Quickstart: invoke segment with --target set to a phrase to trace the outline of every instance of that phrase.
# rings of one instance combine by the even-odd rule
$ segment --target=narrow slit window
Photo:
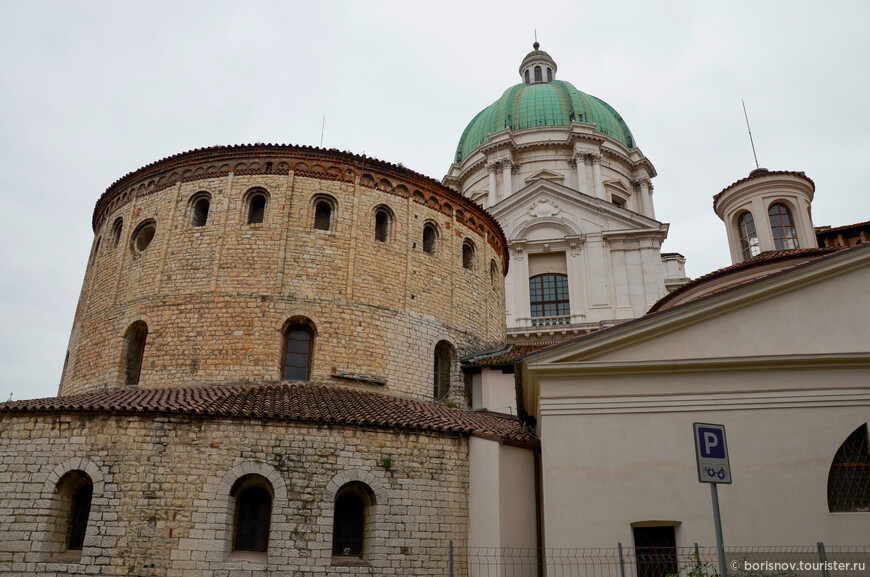
[[[89,476],[83,472],[77,470],[66,473],[58,482],[57,489],[62,504],[61,513],[66,519],[60,519],[61,526],[66,525],[66,533],[64,537],[64,548],[69,551],[82,551],[86,534],[93,493],[93,484]]]
[[[142,321],[137,321],[131,325],[127,330],[124,337],[125,343],[125,355],[124,359],[125,367],[125,385],[137,385],[140,379],[148,331],[147,324]]]
[[[123,226],[123,222],[122,218],[118,218],[114,222],[112,230],[112,239],[113,247],[117,247],[119,245],[122,233]]]
[[[433,393],[433,399],[438,400],[446,398],[449,392],[451,371],[453,362],[453,347],[447,341],[440,341],[436,346],[434,352]]]

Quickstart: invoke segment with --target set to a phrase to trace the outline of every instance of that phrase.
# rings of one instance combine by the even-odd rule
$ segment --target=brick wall
[[[139,386],[147,388],[196,383],[273,381],[281,379],[283,328],[290,317],[308,317],[316,326],[311,381],[334,383],[333,370],[384,379],[387,390],[423,399],[432,397],[433,346],[443,338],[454,345],[459,355],[487,348],[504,340],[503,238],[483,211],[449,197],[449,191],[423,187],[396,167],[390,181],[347,168],[341,181],[317,172],[287,169],[283,175],[236,167],[235,171],[199,170],[191,161],[186,178],[174,178],[171,165],[163,160],[140,176],[129,176],[101,199],[95,220],[97,250],[88,267],[72,332],[59,394],[65,395],[124,384],[124,333],[135,320],[143,320],[149,328]],[[247,224],[246,195],[255,187],[265,190],[269,197],[263,224]],[[331,231],[315,230],[313,200],[326,194],[336,203]],[[386,205],[394,216],[388,243],[374,240],[374,209]],[[204,227],[193,227],[191,198],[202,191],[212,196],[208,220]],[[136,251],[130,236],[140,223],[155,220],[157,231],[146,251]],[[423,223],[435,222],[439,230],[438,248],[433,255],[422,252]],[[473,270],[462,268],[462,242],[470,238],[476,248]],[[463,392],[457,367],[449,400],[462,404]],[[119,217],[124,221],[119,243],[115,247],[113,229]],[[335,153],[345,164],[359,158]],[[489,274],[492,261],[497,265],[496,283]],[[149,179],[163,187],[141,184]]]
[[[4,416],[0,424],[0,575],[69,575],[80,574],[194,577],[269,574],[294,575],[446,575],[448,540],[464,543],[467,532],[467,439],[459,435],[422,434],[338,426],[161,416],[148,417],[57,415]],[[248,473],[266,477],[274,493],[267,555],[241,562],[232,552],[233,484]],[[376,498],[367,514],[362,566],[339,566],[331,554],[334,500],[339,487],[353,481],[366,483]],[[58,527],[59,503],[56,486],[64,474],[77,469],[86,473],[95,486],[81,561],[62,560],[63,527]],[[383,458],[390,458],[389,471],[383,466]]]

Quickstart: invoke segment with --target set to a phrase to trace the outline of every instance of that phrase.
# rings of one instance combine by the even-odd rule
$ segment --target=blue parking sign
[[[694,438],[698,468],[699,482],[706,483],[731,483],[730,465],[728,456],[724,425],[694,423]]]

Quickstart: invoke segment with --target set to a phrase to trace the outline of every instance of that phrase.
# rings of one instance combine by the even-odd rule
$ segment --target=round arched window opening
[[[388,209],[384,207],[379,207],[375,212],[375,240],[381,242],[385,243],[389,242],[392,220],[392,216]]]
[[[469,270],[473,270],[474,266],[474,258],[475,252],[474,245],[469,241],[464,241],[462,248],[462,264],[463,268]]]
[[[193,198],[191,205],[191,225],[194,227],[204,227],[207,223],[210,206],[210,198],[206,193]]]
[[[423,251],[428,254],[434,254],[437,242],[437,232],[435,226],[430,223],[425,223],[423,230]]]
[[[113,247],[117,247],[120,241],[123,227],[123,219],[119,217],[115,221],[112,228],[112,237]]]
[[[259,193],[255,193],[249,197],[248,216],[248,224],[262,224],[264,220],[267,201],[265,194]]]
[[[149,247],[156,233],[156,222],[152,221],[147,221],[138,227],[133,235],[132,242],[132,246],[135,252],[142,253]]]

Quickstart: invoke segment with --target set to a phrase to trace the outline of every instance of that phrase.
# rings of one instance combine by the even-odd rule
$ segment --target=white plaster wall
[[[484,368],[481,373],[482,387],[482,397],[481,408],[496,412],[505,413],[513,415],[517,415],[516,403],[515,374],[506,374],[498,369],[494,369]]]
[[[534,481],[534,452],[529,449],[507,446],[493,440],[476,437],[470,437],[469,442],[469,547],[488,547],[537,548],[536,512]]]
[[[784,545],[812,545],[821,540],[829,545],[856,545],[870,543],[870,513],[829,513],[827,507],[827,480],[830,464],[839,446],[856,427],[870,420],[870,405],[829,407],[761,409],[725,411],[669,411],[623,414],[579,414],[542,417],[545,533],[548,547],[614,547],[617,543],[632,544],[631,523],[660,520],[678,521],[677,546],[689,547],[695,542],[708,547],[715,544],[709,486],[698,483],[691,426],[694,421],[725,424],[734,483],[719,489],[725,545],[733,546]],[[683,377],[679,384],[691,389],[693,384]]]

